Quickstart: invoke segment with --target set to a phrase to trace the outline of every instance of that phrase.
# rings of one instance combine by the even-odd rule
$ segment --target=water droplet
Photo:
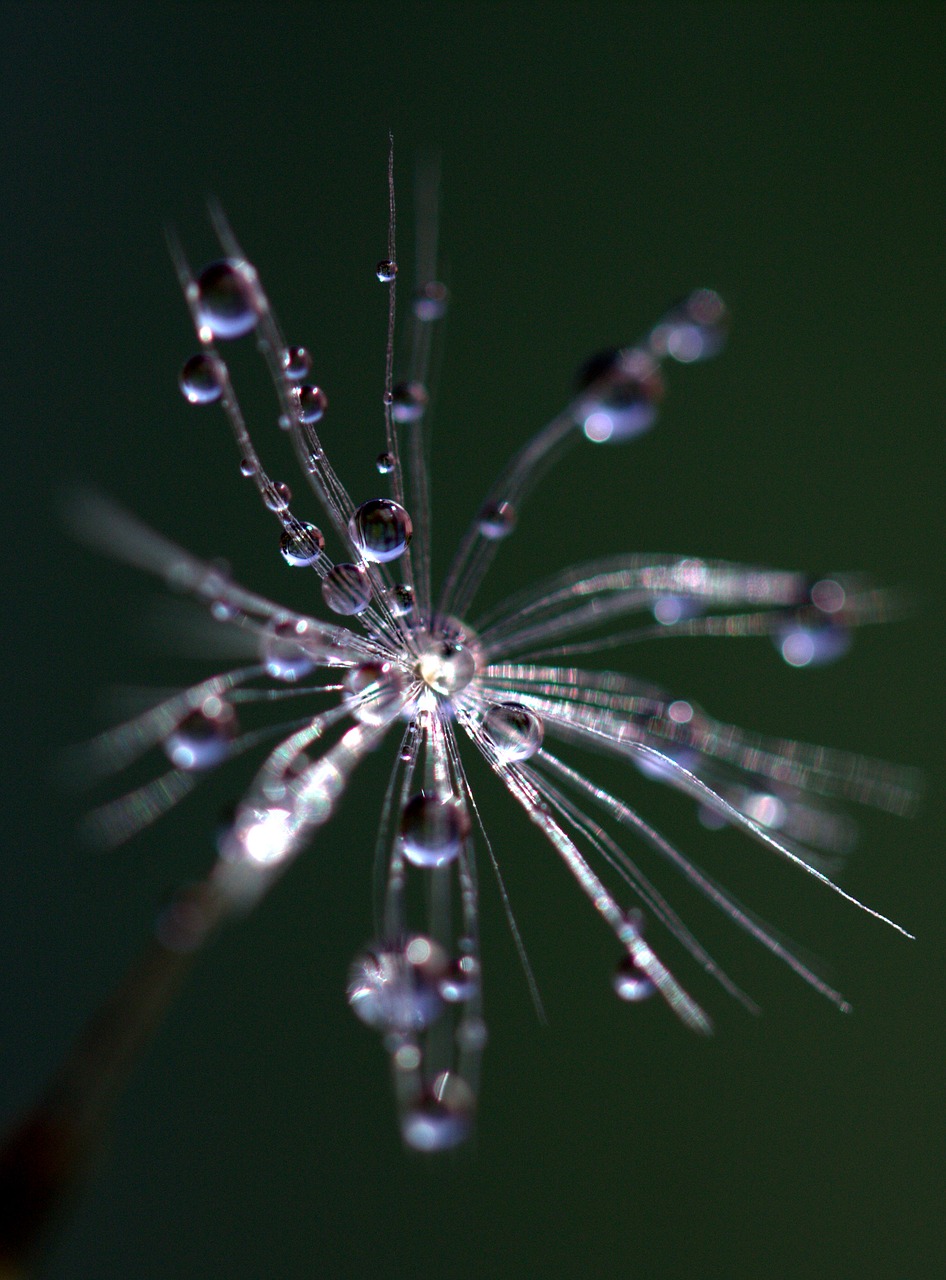
[[[377,471],[381,474],[389,474],[394,470],[395,462],[393,455],[387,452],[381,452],[376,459],[376,465]]]
[[[713,290],[702,288],[694,291],[668,311],[651,332],[649,340],[650,350],[658,357],[669,356],[682,363],[691,363],[715,356],[724,347],[728,331],[728,311],[721,298]]]
[[[850,648],[851,636],[847,628],[827,620],[820,625],[791,624],[780,630],[772,637],[785,662],[796,668],[826,665],[842,657]]]
[[[263,499],[265,504],[271,511],[279,513],[286,510],[292,498],[291,489],[283,482],[274,482],[264,490]]]
[[[613,981],[614,990],[620,999],[629,1002],[640,1002],[654,994],[655,988],[649,977],[641,970],[631,955],[625,954],[617,966]]]
[[[397,617],[408,617],[414,610],[414,593],[412,587],[407,584],[396,584],[386,592],[385,599],[392,614]]]
[[[302,422],[310,424],[320,421],[326,411],[328,404],[327,396],[321,388],[314,385],[307,384],[298,388],[296,394],[300,418]]]
[[[190,771],[208,769],[221,763],[228,755],[237,731],[236,715],[232,707],[221,699],[211,697],[179,723],[168,735],[164,742],[164,749],[170,760],[177,768]]]
[[[378,262],[376,269],[376,275],[378,280],[383,283],[389,283],[394,281],[397,273],[397,265],[393,260],[386,259]]]
[[[222,260],[211,264],[202,271],[198,279],[198,313],[202,325],[207,327],[215,338],[225,340],[234,339],[249,333],[257,324],[261,305],[255,269],[247,263],[234,260]]]
[[[481,535],[492,540],[498,540],[506,537],[514,530],[516,522],[516,513],[514,507],[508,502],[486,503],[481,510],[478,517],[478,528]]]
[[[635,437],[650,427],[655,419],[658,405],[663,393],[663,384],[655,361],[645,352],[634,349],[604,351],[583,365],[578,378],[579,392],[588,392],[579,396],[579,420],[588,439],[596,443],[623,441]]]
[[[372,592],[369,576],[365,566],[349,563],[335,564],[322,581],[322,595],[327,606],[335,613],[348,616],[362,612],[370,603]]]
[[[353,514],[349,522],[349,530],[354,544],[367,560],[383,563],[399,558],[406,550],[413,533],[412,521],[403,507],[389,499],[375,499],[362,504]]]
[[[221,397],[224,368],[221,361],[206,353],[199,353],[188,360],[182,368],[179,377],[179,385],[183,395],[190,404],[206,404],[215,402]]]
[[[311,673],[316,664],[301,641],[306,629],[304,621],[295,622],[291,620],[272,624],[263,635],[260,644],[261,659],[269,676],[284,683],[295,683]]]
[[[393,420],[399,423],[412,423],[418,421],[422,418],[428,404],[428,394],[426,389],[420,382],[404,382],[396,384],[393,388],[391,401]]]
[[[428,1152],[452,1149],[464,1141],[471,1131],[474,1106],[474,1095],[469,1085],[455,1072],[441,1072],[431,1086],[404,1114],[401,1121],[402,1136],[406,1144],[416,1150]]]
[[[469,1001],[479,991],[480,971],[478,962],[473,955],[465,955],[450,962],[446,973],[440,981],[439,989],[443,999],[449,1003],[463,1003]]]
[[[315,563],[324,547],[324,536],[317,527],[309,523],[298,522],[290,529],[284,529],[280,539],[280,551],[287,563],[294,567],[307,567]]]
[[[810,593],[812,602],[821,612],[832,615],[840,612],[844,607],[846,600],[846,593],[842,585],[833,579],[823,579],[814,583]]]
[[[652,610],[655,620],[663,626],[671,626],[681,622],[687,621],[700,615],[704,608],[704,601],[694,597],[675,595],[661,596],[653,603]]]
[[[445,953],[437,943],[418,935],[409,938],[403,946],[382,944],[370,947],[350,967],[347,994],[349,1005],[362,1022],[382,1032],[393,1031],[403,1033],[423,1031],[443,1013],[443,1002],[438,989],[438,982],[446,967]]]
[[[287,378],[293,381],[300,381],[307,376],[311,368],[311,356],[306,348],[298,346],[292,346],[284,349],[282,359],[283,369]]]
[[[481,654],[476,635],[452,620],[441,627],[439,633],[431,637],[428,645],[421,653],[415,665],[415,675],[437,693],[449,696],[461,692],[473,679],[479,667]]]
[[[448,291],[445,285],[437,281],[431,281],[423,285],[414,296],[412,307],[414,316],[419,320],[425,322],[431,322],[441,319],[445,313],[448,299]]]
[[[408,861],[418,867],[437,867],[447,864],[456,858],[471,826],[467,812],[454,797],[443,798],[431,792],[421,791],[407,802],[402,813],[400,828],[404,854]]]
[[[256,460],[252,458],[243,458],[240,464],[240,470],[243,477],[249,478],[256,474],[258,468],[258,464]]]
[[[346,676],[343,698],[355,718],[366,724],[385,724],[398,715],[404,706],[407,683],[404,671],[390,662],[370,662],[351,669]]]
[[[542,745],[544,730],[543,722],[536,713],[521,703],[510,701],[491,706],[483,719],[483,731],[502,762],[525,760],[536,754]]]

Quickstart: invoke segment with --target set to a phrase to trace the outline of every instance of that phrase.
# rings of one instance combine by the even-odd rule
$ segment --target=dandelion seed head
[[[432,506],[426,462],[430,374],[448,292],[434,277],[435,253],[419,252],[407,359],[395,380],[396,252],[392,161],[387,252],[376,266],[389,314],[381,399],[385,444],[375,463],[388,493],[355,501],[334,469],[319,434],[329,409],[317,352],[286,343],[261,282],[219,209],[211,213],[224,255],[195,276],[178,248],[174,259],[201,349],[181,369],[180,388],[192,405],[219,404],[239,451],[241,475],[278,525],[278,552],[297,578],[312,573],[311,611],[296,613],[240,585],[218,564],[207,564],[122,513],[109,511],[99,541],[203,602],[214,618],[245,635],[248,662],[175,694],[96,744],[107,767],[122,769],[153,749],[164,756],[164,773],[92,814],[93,823],[112,844],[129,837],[185,798],[202,772],[252,754],[256,768],[217,844],[219,857],[197,897],[181,896],[157,933],[169,948],[197,948],[219,919],[253,904],[336,815],[352,774],[386,739],[397,744],[378,834],[379,881],[374,938],[350,967],[346,998],[360,1021],[378,1032],[393,1069],[401,1135],[407,1147],[431,1153],[456,1147],[471,1134],[487,1035],[479,938],[479,866],[494,872],[530,987],[537,992],[502,876],[505,830],[492,845],[467,776],[464,756],[475,749],[511,802],[538,831],[614,939],[614,993],[629,1006],[655,996],[686,1026],[703,1035],[713,1029],[709,1015],[663,958],[667,944],[752,1012],[756,1006],[677,915],[668,895],[676,876],[839,1009],[849,1006],[806,960],[645,819],[631,793],[667,786],[694,809],[706,832],[727,825],[877,920],[893,923],[848,895],[832,876],[853,841],[852,804],[908,813],[916,784],[911,772],[849,754],[737,729],[690,701],[626,673],[625,651],[676,637],[769,638],[789,667],[805,668],[841,658],[854,628],[892,616],[892,597],[859,574],[825,577],[673,554],[615,553],[565,568],[477,615],[474,599],[492,563],[515,539],[519,513],[548,466],[582,438],[597,444],[628,442],[656,425],[673,366],[691,366],[720,354],[729,328],[728,309],[713,289],[694,289],[638,338],[585,361],[570,401],[516,450],[472,518],[441,584],[432,578]],[[279,427],[291,443],[307,484],[301,495],[270,475],[217,344],[251,336],[277,392]],[[605,753],[627,766],[627,794],[611,792],[582,771],[581,753]],[[584,658],[621,651],[611,670],[582,665]],[[186,902],[217,904],[191,920]]]

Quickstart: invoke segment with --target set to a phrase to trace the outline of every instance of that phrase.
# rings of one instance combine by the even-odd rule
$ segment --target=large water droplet
[[[226,340],[237,338],[251,332],[257,323],[261,306],[255,269],[247,263],[230,259],[214,262],[204,269],[198,278],[198,312],[201,324],[207,327],[215,338]]]
[[[211,768],[221,763],[229,754],[231,745],[237,733],[237,720],[233,708],[219,698],[211,697],[179,723],[168,735],[164,742],[164,750],[173,764],[179,769],[194,771]]]
[[[596,443],[623,441],[634,437],[650,427],[656,416],[658,403],[663,393],[663,384],[656,363],[647,353],[639,350],[612,350],[603,352],[589,360],[580,371],[578,379],[579,391],[588,393],[579,397],[580,422],[587,438]]]
[[[406,676],[402,669],[389,662],[370,662],[351,669],[346,676],[343,698],[356,719],[369,724],[385,724],[399,714],[404,704],[404,695],[407,684]]]
[[[280,539],[280,551],[287,563],[294,567],[309,567],[317,561],[325,542],[322,532],[315,526],[309,523],[298,522],[290,529],[284,529]]]
[[[511,701],[491,706],[484,717],[483,731],[501,761],[506,762],[529,759],[541,748],[544,734],[544,726],[539,716],[527,706],[517,702]]]
[[[401,424],[419,421],[422,417],[426,409],[428,401],[428,394],[426,389],[420,382],[402,382],[395,385],[392,390],[391,411],[393,420]]]
[[[431,792],[421,791],[407,802],[401,816],[401,835],[404,854],[408,861],[418,867],[438,867],[455,860],[470,829],[469,817],[466,811],[454,797],[443,798]]]
[[[182,368],[179,377],[179,385],[183,395],[190,404],[206,404],[215,402],[221,397],[224,369],[221,361],[206,353],[199,353],[188,360]]]
[[[306,383],[296,391],[300,420],[308,425],[320,421],[326,411],[328,404],[327,396],[320,387]]]
[[[382,1032],[393,1031],[403,1034],[422,1031],[440,1016],[444,1007],[438,984],[446,969],[446,957],[441,946],[429,939],[418,935],[409,938],[403,946],[382,944],[371,947],[355,960],[350,968],[347,995],[351,1008],[364,1023]]]
[[[475,676],[479,666],[481,652],[476,636],[451,619],[430,640],[419,656],[415,665],[415,675],[436,692],[448,696],[461,692]]]
[[[324,601],[333,612],[346,616],[355,615],[367,608],[371,599],[372,591],[367,569],[362,565],[347,563],[335,564],[323,580],[321,589]]]
[[[349,522],[349,530],[354,544],[367,560],[383,563],[397,559],[406,551],[413,533],[412,522],[407,512],[397,503],[389,499],[374,499],[362,504],[353,514]]]
[[[442,1072],[436,1078],[428,1091],[404,1113],[401,1122],[402,1135],[406,1144],[416,1150],[428,1152],[452,1149],[464,1141],[471,1132],[475,1096],[466,1081],[454,1072]]]

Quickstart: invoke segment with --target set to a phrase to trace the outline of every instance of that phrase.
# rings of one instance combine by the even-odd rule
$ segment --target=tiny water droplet
[[[324,535],[315,525],[301,522],[289,529],[284,529],[280,539],[280,551],[287,563],[294,567],[307,567],[315,563],[324,547]]]
[[[367,560],[383,563],[399,558],[406,550],[412,537],[413,529],[409,515],[399,504],[389,499],[375,499],[362,504],[353,514],[349,522],[349,530],[353,543]]]
[[[403,944],[376,944],[357,957],[350,967],[347,994],[349,1005],[362,1022],[382,1032],[396,1031],[402,1034],[425,1030],[443,1013],[444,1004],[437,985],[446,967],[446,956],[439,944],[422,936],[414,935]]]
[[[173,764],[179,769],[194,771],[212,768],[227,758],[237,731],[236,716],[232,706],[215,697],[211,697],[179,723],[168,735],[164,742],[164,750]]]
[[[701,288],[694,291],[668,311],[650,333],[649,348],[658,357],[669,356],[681,363],[691,363],[715,356],[724,347],[728,332],[728,311],[720,296],[711,289]]]
[[[470,828],[469,818],[464,808],[452,797],[444,799],[432,792],[421,791],[408,801],[402,813],[400,829],[404,854],[408,861],[419,867],[438,867],[453,861],[457,856]]]
[[[260,655],[268,675],[274,679],[287,683],[294,683],[311,673],[316,664],[301,642],[301,633],[297,623],[289,621],[270,625],[260,640]]]
[[[202,325],[209,329],[213,337],[224,340],[234,339],[253,331],[259,318],[260,302],[255,269],[247,263],[230,259],[213,262],[201,272],[197,281],[199,298],[198,313]]]
[[[613,981],[614,989],[619,998],[627,1002],[637,1003],[652,996],[656,989],[653,983],[629,954],[624,954],[616,969]]]
[[[378,280],[383,283],[389,283],[394,281],[397,273],[397,264],[392,260],[386,259],[378,262],[376,269],[376,275]]]
[[[394,468],[395,462],[393,455],[387,452],[381,452],[376,459],[376,465],[377,471],[381,474],[388,474],[392,472]]]
[[[222,394],[223,367],[221,362],[213,356],[205,353],[199,353],[188,360],[182,368],[179,377],[179,386],[186,400],[192,404],[206,404],[216,402]]]
[[[284,350],[282,358],[283,371],[288,379],[294,381],[300,381],[307,376],[311,368],[311,355],[305,347],[297,346],[291,346]]]
[[[370,662],[351,669],[346,677],[343,699],[356,719],[368,724],[385,724],[398,715],[404,704],[404,695],[407,683],[404,671],[390,662]]]
[[[362,565],[347,563],[338,563],[331,569],[323,580],[321,587],[323,598],[329,609],[338,614],[348,616],[360,613],[367,608],[371,599],[372,591],[367,569]]]
[[[258,468],[258,464],[255,459],[249,458],[245,458],[241,460],[240,467],[241,475],[246,478],[249,478],[256,474]]]
[[[414,610],[414,593],[412,587],[407,584],[396,584],[387,591],[385,598],[392,614],[397,617],[408,617]]]
[[[305,423],[310,424],[320,421],[329,405],[325,392],[318,386],[307,384],[299,387],[296,393],[300,419]]]
[[[419,320],[425,322],[431,322],[441,319],[445,313],[448,299],[448,291],[445,285],[438,281],[431,281],[423,285],[414,296],[412,308],[414,316]]]
[[[847,628],[826,618],[822,624],[810,625],[800,623],[790,624],[778,631],[773,637],[774,642],[785,662],[796,668],[822,666],[837,660],[847,652],[851,643],[851,633]]]
[[[428,404],[428,394],[426,388],[419,382],[400,382],[393,387],[391,400],[392,408],[392,417],[394,421],[402,424],[416,422],[422,418]]]
[[[663,383],[655,361],[646,352],[635,350],[607,350],[591,358],[581,369],[577,380],[579,392],[587,392],[579,397],[579,419],[586,437],[594,443],[615,442],[631,439],[649,428],[656,418],[657,407],[663,394]]]
[[[472,1126],[474,1095],[469,1085],[457,1073],[445,1071],[439,1074],[430,1089],[404,1113],[401,1122],[402,1136],[406,1144],[416,1150],[428,1152],[452,1149],[464,1141],[469,1135]]]
[[[514,507],[508,502],[486,503],[481,510],[478,517],[478,528],[481,535],[492,540],[498,540],[506,537],[514,530],[516,522],[516,513]]]
[[[286,510],[292,498],[292,494],[288,485],[283,482],[275,482],[264,491],[263,499],[265,504],[271,511],[279,513]]]
[[[484,717],[483,731],[502,762],[525,760],[536,754],[542,745],[544,730],[543,722],[537,714],[525,705],[514,701],[510,701],[491,706]]]

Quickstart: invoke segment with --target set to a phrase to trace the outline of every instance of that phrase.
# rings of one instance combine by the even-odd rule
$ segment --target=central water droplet
[[[234,339],[250,332],[256,326],[262,307],[255,270],[248,263],[228,259],[213,263],[204,269],[197,280],[198,294],[198,310],[201,323],[209,329],[215,338],[226,340]]]

